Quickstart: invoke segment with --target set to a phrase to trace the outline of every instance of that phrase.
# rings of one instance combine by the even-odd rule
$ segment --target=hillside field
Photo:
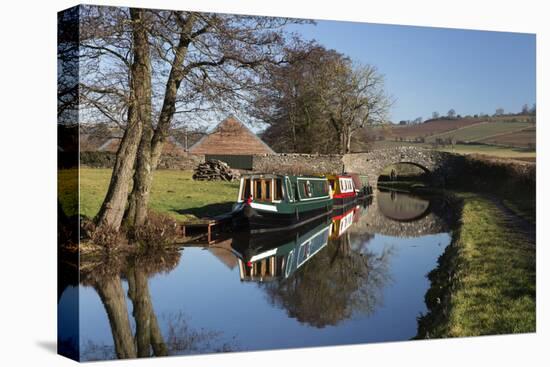
[[[498,117],[449,119],[430,120],[421,124],[407,125],[385,125],[372,127],[369,132],[371,142],[368,146],[359,144],[355,145],[356,149],[379,149],[407,145],[412,145],[448,151],[452,151],[463,154],[481,154],[519,159],[534,160],[536,152],[536,117],[529,115],[507,115]]]
[[[434,120],[415,125],[407,125],[403,126],[399,125],[377,127],[373,129],[373,135],[378,136],[382,136],[387,140],[392,140],[396,138],[411,139],[413,140],[418,137],[426,137],[466,127],[467,126],[484,122],[480,119],[459,119],[455,120]]]
[[[481,143],[499,145],[511,146],[532,147],[536,147],[536,127],[532,126],[522,130],[511,133],[495,136],[494,136],[480,140]]]
[[[495,136],[505,134],[516,133],[532,126],[530,123],[510,122],[485,122],[481,123],[475,124],[463,128],[431,136],[425,140],[428,142],[434,142],[437,138],[444,139],[451,138],[457,142],[476,142],[482,140],[488,139]]]

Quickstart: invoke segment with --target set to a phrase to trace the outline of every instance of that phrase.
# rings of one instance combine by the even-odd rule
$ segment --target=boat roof
[[[328,178],[352,178],[352,176],[348,174],[338,174],[334,175],[333,174],[325,176]]]
[[[284,174],[264,173],[249,173],[245,174],[242,174],[241,177],[246,178],[253,178],[257,177],[266,178],[277,178],[281,177],[298,178],[326,178],[326,176],[318,175],[320,176],[310,175],[296,175]]]

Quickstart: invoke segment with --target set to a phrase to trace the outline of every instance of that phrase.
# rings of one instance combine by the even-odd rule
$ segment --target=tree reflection
[[[153,307],[148,281],[152,275],[173,270],[178,264],[181,256],[179,251],[166,251],[158,250],[153,253],[125,256],[111,256],[101,259],[82,261],[81,266],[81,283],[94,288],[103,303],[109,322],[114,343],[113,347],[99,345],[89,341],[84,347],[81,359],[88,360],[165,356],[173,354],[191,353],[202,348],[206,350],[230,350],[230,346],[224,345],[217,347],[211,342],[220,334],[204,330],[196,331],[190,328],[183,314],[167,315],[164,320],[167,332],[164,337]],[[132,305],[132,316],[135,322],[135,330],[132,330],[123,283],[124,277],[128,283],[128,297]]]
[[[334,325],[357,314],[370,315],[382,301],[382,289],[388,280],[388,262],[391,255],[391,250],[385,250],[379,255],[369,252],[357,252],[352,249],[349,233],[344,233],[340,238],[333,240],[290,278],[262,284],[265,288],[269,299],[271,303],[287,310],[289,316],[295,318],[299,321],[320,328],[330,325]]]

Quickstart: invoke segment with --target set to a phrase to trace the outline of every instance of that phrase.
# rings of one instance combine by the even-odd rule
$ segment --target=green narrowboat
[[[249,174],[241,177],[240,187],[237,200],[232,211],[233,226],[237,229],[245,229],[256,232],[269,232],[296,228],[308,222],[329,214],[332,209],[332,200],[327,178],[318,176],[300,176],[269,174]]]
[[[238,259],[241,281],[268,281],[278,279],[284,279],[290,276],[327,245],[333,222],[328,218],[320,218],[293,230],[286,231],[276,236],[265,233],[256,234],[248,232],[233,237],[232,250]]]

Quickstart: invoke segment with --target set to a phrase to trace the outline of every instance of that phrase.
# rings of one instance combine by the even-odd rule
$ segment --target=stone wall
[[[442,186],[458,173],[463,165],[463,156],[444,152],[408,146],[402,147],[383,149],[362,153],[353,153],[344,155],[342,159],[347,172],[355,172],[367,176],[371,185],[376,186],[377,181],[379,176],[385,168],[393,164],[400,163],[408,163],[413,164],[430,173],[435,185]]]
[[[305,174],[325,174],[342,172],[343,168],[342,155],[336,155],[300,154],[290,154],[281,153],[277,154],[272,154],[254,155],[253,160],[253,172],[276,173]]]
[[[182,156],[183,155],[167,155],[169,154],[161,156],[158,169],[168,169],[191,170],[195,168],[200,163],[204,162],[206,156],[202,155],[196,155],[190,154]],[[102,168],[112,168],[114,165],[116,154],[111,152],[80,152],[80,165],[85,167]]]
[[[192,170],[198,166],[198,164],[202,163],[206,160],[204,155],[188,154],[184,156],[178,155],[163,155],[160,160],[158,168],[161,169],[169,169],[188,170]]]

